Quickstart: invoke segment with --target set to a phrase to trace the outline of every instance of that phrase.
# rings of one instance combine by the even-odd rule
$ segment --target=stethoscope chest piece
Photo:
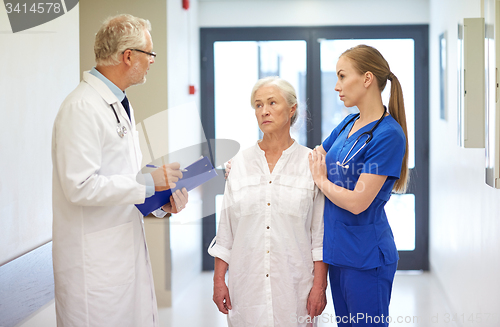
[[[116,131],[120,138],[122,138],[126,135],[128,131],[126,127],[122,125],[114,108],[112,105],[110,105],[112,109],[116,119],[117,123]]]
[[[116,128],[117,134],[122,138],[126,135],[128,131],[127,132],[127,128],[120,123],[119,123]]]

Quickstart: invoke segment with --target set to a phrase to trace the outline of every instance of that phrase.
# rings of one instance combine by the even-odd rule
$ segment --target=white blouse
[[[229,326],[241,327],[246,326],[308,326],[303,322],[307,316],[307,299],[313,283],[314,273],[314,261],[322,261],[324,195],[315,185],[309,169],[308,154],[311,150],[294,142],[289,148],[285,150],[271,173],[263,151],[258,144],[239,153],[231,161],[232,168],[226,184],[221,215],[215,245],[209,247],[208,254],[218,257],[228,263],[228,287],[232,308],[228,315]]]

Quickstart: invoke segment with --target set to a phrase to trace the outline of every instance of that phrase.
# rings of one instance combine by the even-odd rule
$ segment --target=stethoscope
[[[338,161],[335,163],[343,168],[349,169],[348,163],[372,140],[373,136],[373,132],[382,121],[386,114],[385,109],[384,112],[380,118],[374,126],[370,130],[359,135],[349,151],[344,158],[342,162]],[[368,137],[364,144],[349,158],[350,154],[357,144],[361,137],[365,135],[369,136]],[[346,123],[340,131],[338,135],[342,133],[350,123],[359,118],[360,114],[358,113]]]
[[[111,103],[110,105],[113,111],[117,121],[117,125],[116,130],[118,135],[122,138],[128,133],[126,132],[128,132],[126,127],[122,125],[121,121],[120,121],[116,112]]]

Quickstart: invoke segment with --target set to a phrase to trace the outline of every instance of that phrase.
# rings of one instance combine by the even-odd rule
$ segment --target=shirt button
[[[273,181],[269,181],[269,184],[273,183],[271,182]]]
[[[270,229],[270,226],[267,226],[267,229]]]
[[[268,203],[266,204],[269,206],[272,204]]]
[[[268,255],[270,251],[268,249],[267,253]]]
[[[269,274],[266,274],[266,277],[269,277]]]

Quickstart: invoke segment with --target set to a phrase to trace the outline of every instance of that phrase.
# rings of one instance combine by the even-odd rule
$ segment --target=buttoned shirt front
[[[258,144],[239,153],[232,161],[232,168],[226,184],[220,221],[214,246],[208,249],[210,254],[223,260],[228,263],[228,285],[232,308],[228,315],[229,326],[306,326],[299,317],[307,318],[307,299],[313,283],[314,273],[314,261],[322,261],[324,196],[314,184],[308,165],[308,154],[311,150],[294,142],[292,146],[285,150],[271,173],[264,152]]]

